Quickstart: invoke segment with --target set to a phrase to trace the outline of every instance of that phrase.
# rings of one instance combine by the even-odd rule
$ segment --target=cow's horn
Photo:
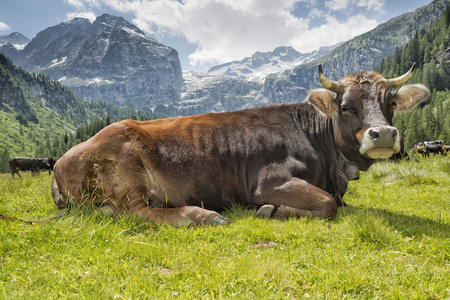
[[[325,88],[332,91],[336,93],[338,93],[340,86],[339,84],[328,79],[323,73],[322,67],[320,63],[319,66],[319,77],[322,84]]]
[[[415,71],[416,65],[414,62],[411,68],[408,72],[401,76],[396,78],[386,80],[386,86],[390,89],[392,89],[400,86],[406,83],[413,75]]]

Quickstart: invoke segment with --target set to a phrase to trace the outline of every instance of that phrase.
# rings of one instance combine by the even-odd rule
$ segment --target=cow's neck
[[[341,150],[336,143],[334,139],[334,126],[331,126],[331,130],[330,130],[332,137],[333,135],[332,142],[338,154],[336,155],[337,165],[338,169],[343,172],[349,181],[352,180],[358,180],[360,175],[360,168],[358,164],[354,161],[346,156]],[[329,123],[333,124],[333,121]]]

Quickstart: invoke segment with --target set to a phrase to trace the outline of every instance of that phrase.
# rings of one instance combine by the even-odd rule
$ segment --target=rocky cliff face
[[[124,106],[134,107],[138,109],[147,108],[152,108],[159,104],[177,103],[180,99],[180,93],[183,83],[181,67],[177,51],[147,36],[135,26],[120,17],[104,14],[96,19],[92,24],[87,19],[77,18],[46,29],[38,34],[23,50],[16,53],[9,53],[0,48],[6,54],[12,59],[15,64],[30,72],[41,73],[58,80],[69,87],[77,94],[85,99],[103,99]]]

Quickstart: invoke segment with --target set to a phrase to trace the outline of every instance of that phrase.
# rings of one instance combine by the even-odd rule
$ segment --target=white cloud
[[[346,41],[352,38],[368,31],[374,28],[378,25],[377,21],[368,18],[363,15],[356,15],[351,17],[345,22],[340,22],[336,19],[332,17],[327,17],[326,24],[304,31],[301,35],[292,39],[290,44],[296,49],[303,49],[304,52],[315,50],[322,46],[329,46]]]
[[[347,8],[349,5],[349,0],[331,0],[325,2],[325,6],[331,9],[332,10],[337,11],[347,9]]]
[[[192,66],[197,66],[207,63],[221,63],[244,58],[251,55],[257,51],[270,51],[279,46],[292,46],[299,51],[304,52],[315,50],[322,46],[328,46],[344,41],[373,28],[378,24],[374,18],[369,18],[363,15],[356,15],[343,20],[339,21],[331,15],[325,15],[319,9],[330,8],[330,13],[335,10],[350,9],[352,5],[374,9],[384,6],[384,0],[330,0],[321,5],[313,1],[308,0],[309,5],[316,4],[318,8],[312,7],[308,18],[298,18],[291,13],[296,3],[307,0],[152,0],[65,0],[79,11],[83,11],[91,19],[94,15],[86,12],[106,8],[122,13],[133,14],[132,22],[141,29],[157,37],[169,34],[183,37],[189,42],[197,45],[197,50],[188,57]],[[327,21],[319,26],[312,27],[311,20],[316,17],[321,17]],[[379,1],[383,4],[378,6],[375,1]],[[75,13],[69,16],[83,16]]]
[[[10,27],[6,24],[2,22],[0,22],[0,31],[4,31],[9,30]]]
[[[324,12],[316,8],[313,8],[310,12],[308,17],[311,18],[322,17],[320,16],[324,15]]]
[[[358,7],[362,7],[367,9],[379,12],[384,12],[384,8],[386,0],[360,0],[357,4]]]
[[[83,0],[65,0],[69,5],[73,6],[78,10],[84,10],[84,5]]]

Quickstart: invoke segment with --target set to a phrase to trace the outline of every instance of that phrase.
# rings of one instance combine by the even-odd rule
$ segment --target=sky
[[[429,4],[432,0],[0,0],[0,35],[7,35],[13,32],[20,32],[31,40],[39,32],[47,28],[77,17],[89,18],[92,23],[96,17],[106,13],[121,16],[141,29],[148,35],[166,45],[174,48],[178,51],[183,70],[192,70],[205,72],[212,66],[248,57],[257,51],[271,51],[280,46],[291,46],[298,51],[304,53],[316,50],[323,46],[329,46],[346,41],[370,30],[396,16],[413,11],[422,6]]]

